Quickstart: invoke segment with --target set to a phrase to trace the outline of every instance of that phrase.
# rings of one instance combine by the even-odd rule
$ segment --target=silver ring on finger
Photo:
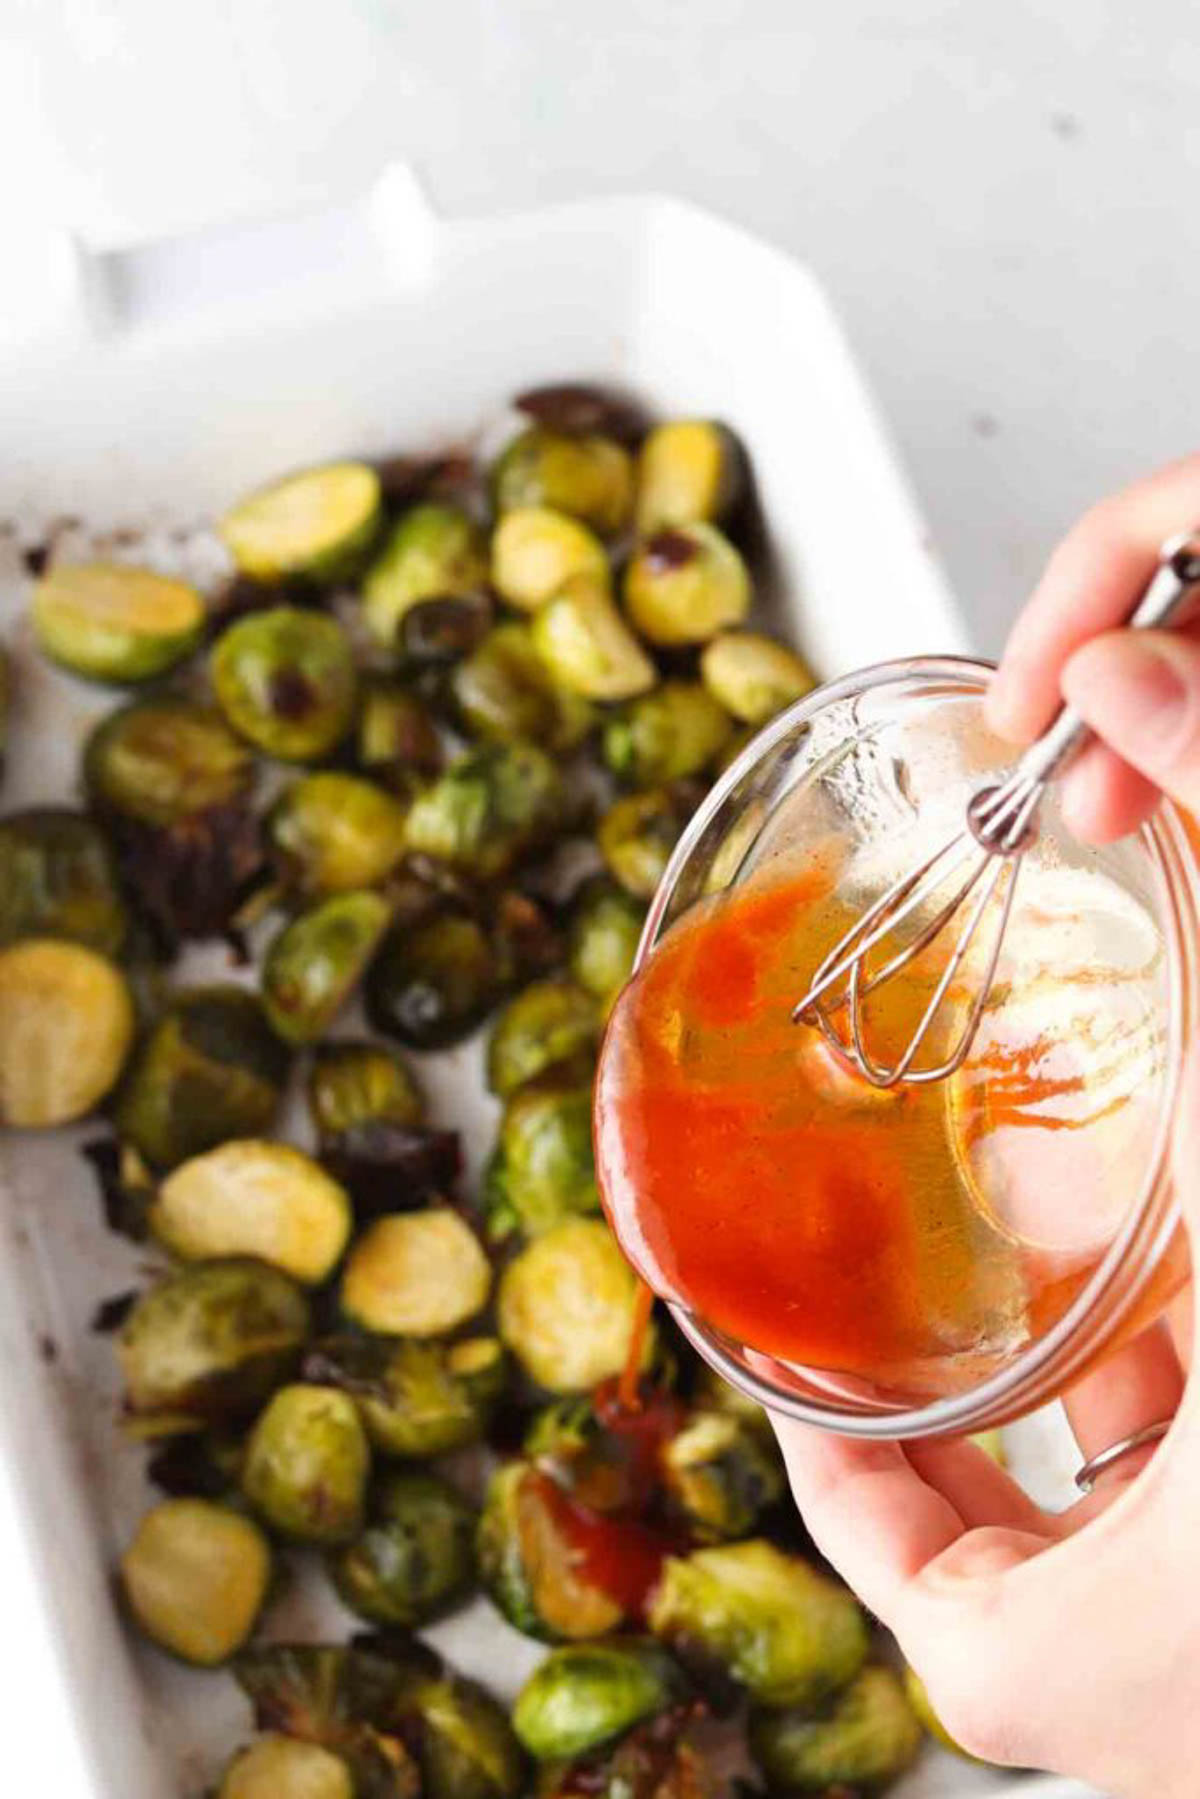
[[[1099,1477],[1126,1456],[1138,1449],[1157,1443],[1167,1434],[1174,1420],[1160,1420],[1122,1438],[1085,1462],[1075,1475],[1075,1484],[1082,1494],[1087,1494],[1092,1491]]]

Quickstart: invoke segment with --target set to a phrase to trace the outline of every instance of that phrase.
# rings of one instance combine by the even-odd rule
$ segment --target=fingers
[[[1160,795],[1153,782],[1124,762],[1105,744],[1095,740],[1085,749],[1069,770],[1062,786],[1061,805],[1064,822],[1073,835],[1085,842],[1100,845],[1112,842],[1136,829],[1156,808]]]
[[[1017,1532],[1044,1533],[1052,1522],[998,1463],[972,1442],[961,1440],[922,1440],[907,1444],[905,1452],[909,1463],[925,1484],[943,1495],[962,1519],[965,1529],[973,1531],[985,1527],[998,1527]]]
[[[1064,1406],[1083,1459],[1088,1460],[1150,1424],[1173,1418],[1183,1395],[1184,1379],[1177,1353],[1165,1323],[1151,1327],[1085,1377],[1064,1397]],[[1154,1452],[1153,1445],[1126,1455],[1098,1477],[1095,1491],[1107,1496],[1136,1477]]]
[[[1062,672],[1063,694],[1113,751],[1140,774],[1189,810],[1200,809],[1200,643],[1170,631],[1106,632],[1076,651]]]

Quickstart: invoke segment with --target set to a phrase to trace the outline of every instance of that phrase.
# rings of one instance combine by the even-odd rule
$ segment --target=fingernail
[[[1062,685],[1066,698],[1107,742],[1127,757],[1157,763],[1169,757],[1179,742],[1189,707],[1188,689],[1174,657],[1154,639],[1123,631],[1093,641],[1075,653],[1064,670]]]

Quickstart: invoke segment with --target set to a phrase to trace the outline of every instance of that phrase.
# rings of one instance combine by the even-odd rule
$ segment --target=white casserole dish
[[[298,220],[97,256],[49,239],[24,259],[20,314],[0,315],[0,636],[15,652],[18,691],[3,808],[69,797],[88,716],[112,702],[38,666],[30,651],[19,549],[70,515],[79,547],[118,527],[138,533],[135,555],[179,555],[171,530],[198,522],[267,475],[338,453],[435,448],[474,437],[522,386],[558,378],[617,379],[665,414],[709,413],[729,419],[749,444],[778,561],[778,610],[816,667],[829,675],[890,656],[968,647],[918,514],[826,300],[808,272],[785,256],[686,204],[656,198],[589,203],[499,219],[437,222],[406,169],[392,168],[361,203]],[[146,1258],[103,1231],[92,1178],[74,1151],[86,1130],[0,1144],[0,1563],[7,1601],[0,1647],[7,1769],[37,1771],[37,1789],[60,1799],[194,1799],[248,1726],[231,1681],[187,1673],[130,1643],[112,1602],[109,1568],[147,1499],[139,1454],[118,1445],[113,1426],[117,1395],[110,1347],[89,1328],[97,1302],[137,1281]],[[460,1666],[510,1693],[541,1653],[480,1604],[430,1633]],[[931,1750],[896,1799],[958,1799],[1012,1793],[1067,1799],[1081,1787],[985,1774]],[[431,1086],[445,1118],[466,1122],[475,1167],[491,1126],[471,1050],[439,1059]],[[274,1613],[275,1635],[312,1635],[323,1627],[319,1602],[301,1590]],[[1033,1432],[1032,1471],[1054,1492],[1067,1465],[1058,1439]]]

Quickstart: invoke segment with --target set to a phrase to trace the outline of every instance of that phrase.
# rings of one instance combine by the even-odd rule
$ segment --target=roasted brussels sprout
[[[552,1650],[525,1684],[513,1705],[513,1725],[520,1742],[540,1762],[577,1757],[620,1735],[648,1717],[685,1702],[691,1692],[683,1672],[661,1646],[652,1640],[615,1638],[609,1641],[567,1646]]]
[[[396,1051],[368,1041],[342,1041],[319,1046],[315,1051],[308,1078],[307,1093],[310,1112],[322,1144],[331,1144],[355,1127],[379,1122],[413,1130],[425,1123],[425,1101],[412,1073]]]
[[[360,705],[357,744],[357,762],[366,772],[401,793],[406,793],[417,778],[439,774],[444,764],[444,749],[434,721],[423,701],[398,682],[375,680],[366,684]]]
[[[288,1054],[267,1023],[260,1001],[239,987],[218,985],[179,992],[139,1045],[116,1099],[114,1119],[119,1135],[155,1167],[169,1168],[230,1138],[262,1136],[275,1120],[288,1070]]]
[[[338,462],[306,470],[261,488],[232,508],[219,522],[217,530],[241,572],[262,583],[278,583],[296,576],[319,582],[334,581],[350,573],[370,545],[379,526],[382,490],[377,472],[361,462]]]
[[[0,945],[25,937],[60,937],[74,940],[104,955],[117,955],[126,937],[128,917],[118,886],[114,861],[103,834],[89,817],[66,808],[45,807],[26,810],[0,820]]]
[[[736,440],[725,427],[711,420],[686,419],[667,422],[653,429],[643,443],[638,457],[635,523],[641,537],[699,522],[722,523],[739,496],[743,478],[742,454]]]
[[[658,676],[653,663],[623,619],[607,587],[588,577],[573,577],[536,615],[531,626],[532,640],[552,678],[562,688],[593,701],[621,701],[645,692],[653,686]]]
[[[284,927],[267,949],[262,968],[262,987],[265,1012],[272,1027],[286,1043],[296,1046],[314,1043],[324,1034],[360,982],[391,922],[391,906],[377,891],[365,890],[335,894],[318,902]]]
[[[41,1128],[65,1124],[89,1114],[108,1094],[118,1080],[134,1039],[134,1007],[128,985],[115,965],[92,949],[57,939],[29,937],[0,951],[0,1124],[24,1128]]]
[[[487,1078],[492,1091],[505,1098],[531,1080],[557,1069],[570,1070],[590,1069],[600,1031],[600,1016],[593,997],[569,980],[551,979],[533,983],[509,1001],[495,1022],[487,1049]]]
[[[662,1451],[685,1421],[685,1406],[661,1381],[640,1380],[635,1410],[622,1404],[616,1380],[607,1381],[588,1396],[556,1400],[537,1411],[524,1438],[523,1453],[575,1502],[592,1513],[639,1520],[662,1510]]]
[[[499,1283],[497,1311],[499,1335],[535,1382],[549,1392],[566,1394],[586,1391],[621,1371],[629,1354],[637,1288],[636,1278],[604,1224],[597,1219],[573,1218],[558,1224],[528,1245],[506,1268]],[[653,1344],[647,1333],[646,1357]]]
[[[362,586],[365,624],[377,642],[388,648],[396,647],[400,624],[410,610],[422,602],[470,595],[487,584],[489,570],[486,544],[481,530],[467,514],[454,506],[428,502],[412,507],[399,518],[365,576]]]
[[[664,1481],[678,1511],[685,1517],[697,1539],[711,1541],[745,1537],[756,1528],[764,1511],[781,1498],[785,1487],[779,1456],[757,1427],[727,1412],[701,1410],[693,1413],[681,1430],[665,1446],[662,1457]]]
[[[746,1688],[752,1699],[771,1706],[813,1705],[851,1680],[865,1660],[868,1644],[867,1625],[854,1596],[796,1556],[787,1554],[758,1538],[669,1558],[647,1615],[654,1633],[678,1648],[684,1660],[714,1664]]]
[[[91,734],[84,753],[84,772],[89,791],[103,809],[150,826],[171,826],[242,799],[253,778],[253,759],[214,709],[173,696],[164,695],[132,702],[106,717]]]
[[[724,629],[741,623],[749,610],[752,595],[749,575],[739,553],[715,526],[699,523],[658,532],[641,543],[625,573],[624,597],[627,610],[636,629],[653,644],[665,647],[703,643]]]
[[[407,673],[418,675],[443,670],[474,650],[487,634],[494,622],[495,606],[489,594],[480,592],[454,597],[421,601],[405,612],[398,628],[395,649],[400,667]]]
[[[706,689],[733,716],[749,724],[761,726],[816,685],[814,677],[802,659],[791,649],[771,638],[753,632],[722,632],[706,645],[701,657],[701,674]]]
[[[905,1665],[903,1672],[904,1691],[913,1714],[927,1733],[944,1748],[968,1762],[979,1764],[979,1759],[968,1752],[951,1736],[935,1711],[926,1687],[912,1667]]]
[[[341,1284],[341,1305],[347,1317],[364,1330],[382,1335],[429,1337],[447,1333],[477,1314],[486,1303],[491,1287],[491,1267],[477,1238],[458,1213],[443,1205],[421,1212],[399,1214],[379,1219],[356,1241],[347,1260]]]
[[[599,1002],[604,1017],[631,975],[645,919],[645,907],[612,880],[602,876],[587,882],[575,900],[571,918],[568,943],[568,966],[573,979]]]
[[[145,1516],[121,1562],[122,1585],[130,1610],[139,1626],[152,1641],[185,1661],[211,1668],[229,1659],[249,1638],[264,1602],[271,1576],[271,1552],[266,1538],[256,1524],[225,1507],[194,1498],[163,1501]]]
[[[460,758],[414,802],[407,821],[407,849],[448,864],[469,876],[488,879],[503,874],[517,858],[538,846],[561,823],[566,803],[561,775],[547,753],[528,743],[485,745]]]
[[[356,1399],[372,1444],[384,1454],[415,1460],[435,1456],[480,1440],[493,1404],[504,1389],[507,1359],[499,1341],[492,1337],[471,1337],[451,1343],[348,1337],[316,1347],[304,1362],[308,1377],[342,1388]]]
[[[226,1257],[255,1257],[310,1285],[324,1281],[340,1259],[351,1230],[351,1210],[347,1194],[314,1160],[289,1145],[253,1139],[230,1141],[182,1164],[163,1182],[149,1212],[150,1228],[161,1243],[184,1261],[198,1261]]]
[[[340,624],[331,615],[280,605],[245,617],[226,628],[211,652],[210,671],[217,702],[233,730],[268,755],[289,762],[317,761],[330,754],[346,736],[353,722],[356,693],[356,671],[350,642]]]
[[[353,1541],[361,1529],[370,1461],[369,1444],[355,1402],[337,1388],[313,1385],[290,1385],[277,1392],[258,1420],[249,1439],[241,1483],[247,1499],[270,1526],[288,1538],[309,1543],[332,1545]]]
[[[516,621],[496,626],[470,656],[458,664],[451,677],[450,686],[459,719],[466,730],[474,736],[505,742],[533,740],[556,752],[573,748],[586,737],[596,722],[592,706],[577,695],[555,686],[533,643],[528,627]]]
[[[308,1301],[296,1283],[280,1271],[254,1260],[227,1260],[196,1265],[169,1276],[141,1296],[130,1313],[117,1340],[117,1353],[124,1379],[128,1411],[136,1418],[204,1421],[238,1418],[252,1413],[296,1364],[311,1325]]]
[[[900,1680],[888,1667],[868,1665],[816,1715],[806,1708],[752,1709],[748,1723],[748,1738],[752,1754],[774,1794],[826,1793],[834,1785],[876,1789],[896,1780],[915,1759],[922,1739],[921,1728],[905,1696]]]
[[[654,895],[675,845],[700,799],[700,792],[692,783],[679,784],[630,795],[616,802],[602,817],[596,838],[609,871],[629,894],[646,902]]]
[[[445,1482],[426,1472],[407,1472],[389,1476],[379,1484],[371,1498],[367,1525],[360,1536],[331,1560],[331,1574],[343,1602],[362,1618],[379,1625],[414,1627],[429,1621],[464,1596],[474,1581],[475,1512],[468,1502]]]
[[[535,1799],[575,1799],[584,1792],[592,1799],[708,1799],[712,1784],[705,1758],[683,1735],[688,1721],[686,1708],[677,1708],[650,1717],[617,1740],[574,1760],[540,1765]],[[827,1799],[848,1799],[831,1792]],[[754,1799],[747,1785],[744,1799]],[[746,1783],[734,1782],[739,1793]]]
[[[75,674],[106,683],[134,683],[156,677],[182,660],[196,648],[204,631],[206,612],[202,597],[190,584],[145,569],[115,564],[53,566],[36,584],[31,607],[32,624],[39,647],[52,660]]]
[[[490,1012],[500,992],[500,972],[495,945],[476,918],[450,912],[412,927],[398,927],[386,938],[366,981],[366,1006],[373,1027],[414,1049],[447,1048],[469,1036]]]
[[[491,556],[492,583],[498,595],[522,611],[535,611],[549,601],[571,579],[580,575],[607,589],[609,582],[609,565],[604,547],[592,532],[575,518],[543,507],[534,506],[508,511],[502,516],[492,537]]]
[[[397,1633],[382,1637],[359,1637],[350,1645],[280,1644],[243,1650],[234,1664],[235,1677],[252,1704],[257,1728],[284,1733],[291,1738],[322,1744],[356,1762],[364,1728],[379,1730],[403,1724],[411,1712],[413,1695],[419,1686],[438,1677],[441,1665],[435,1653],[414,1639]],[[383,1792],[395,1799],[394,1789],[370,1787],[371,1795]]]
[[[498,1242],[516,1230],[533,1237],[572,1215],[600,1211],[592,1144],[592,1096],[590,1083],[562,1086],[530,1083],[514,1094],[506,1106],[498,1146],[489,1174],[488,1235]]]
[[[344,1760],[318,1745],[270,1733],[236,1755],[225,1772],[215,1799],[356,1799],[350,1770]]]
[[[422,1775],[422,1799],[519,1799],[525,1791],[525,1760],[504,1709],[479,1685],[461,1677],[446,1673],[416,1683],[406,1704],[414,1724],[415,1751]]]
[[[648,428],[647,416],[641,404],[612,386],[577,382],[553,382],[524,390],[514,398],[513,405],[535,423],[569,436],[582,436],[599,433],[623,443],[638,443]]]
[[[730,737],[732,726],[729,716],[702,684],[671,680],[627,704],[605,727],[603,742],[604,760],[621,781],[643,789],[702,772],[715,760]]]
[[[315,896],[375,887],[395,869],[405,851],[406,807],[370,780],[334,771],[308,775],[288,787],[272,809],[269,822],[270,836],[285,869],[302,891]]]
[[[614,441],[599,435],[567,436],[534,425],[509,442],[492,469],[492,493],[497,510],[502,514],[525,508],[547,508],[582,520],[604,536],[614,536],[628,523],[633,501],[633,465],[627,451]]]
[[[463,1165],[459,1133],[409,1127],[377,1119],[353,1125],[326,1146],[322,1155],[326,1166],[349,1191],[359,1223],[403,1210],[413,1210],[453,1190]]]
[[[550,1642],[589,1639],[617,1630],[625,1621],[628,1578],[637,1574],[638,1561],[618,1520],[590,1519],[585,1538],[576,1512],[554,1481],[529,1463],[515,1460],[498,1469],[490,1480],[477,1535],[479,1574],[491,1598],[508,1621],[525,1634]],[[611,1582],[595,1578],[596,1563],[617,1575]],[[587,1555],[579,1553],[582,1540],[589,1546]]]

